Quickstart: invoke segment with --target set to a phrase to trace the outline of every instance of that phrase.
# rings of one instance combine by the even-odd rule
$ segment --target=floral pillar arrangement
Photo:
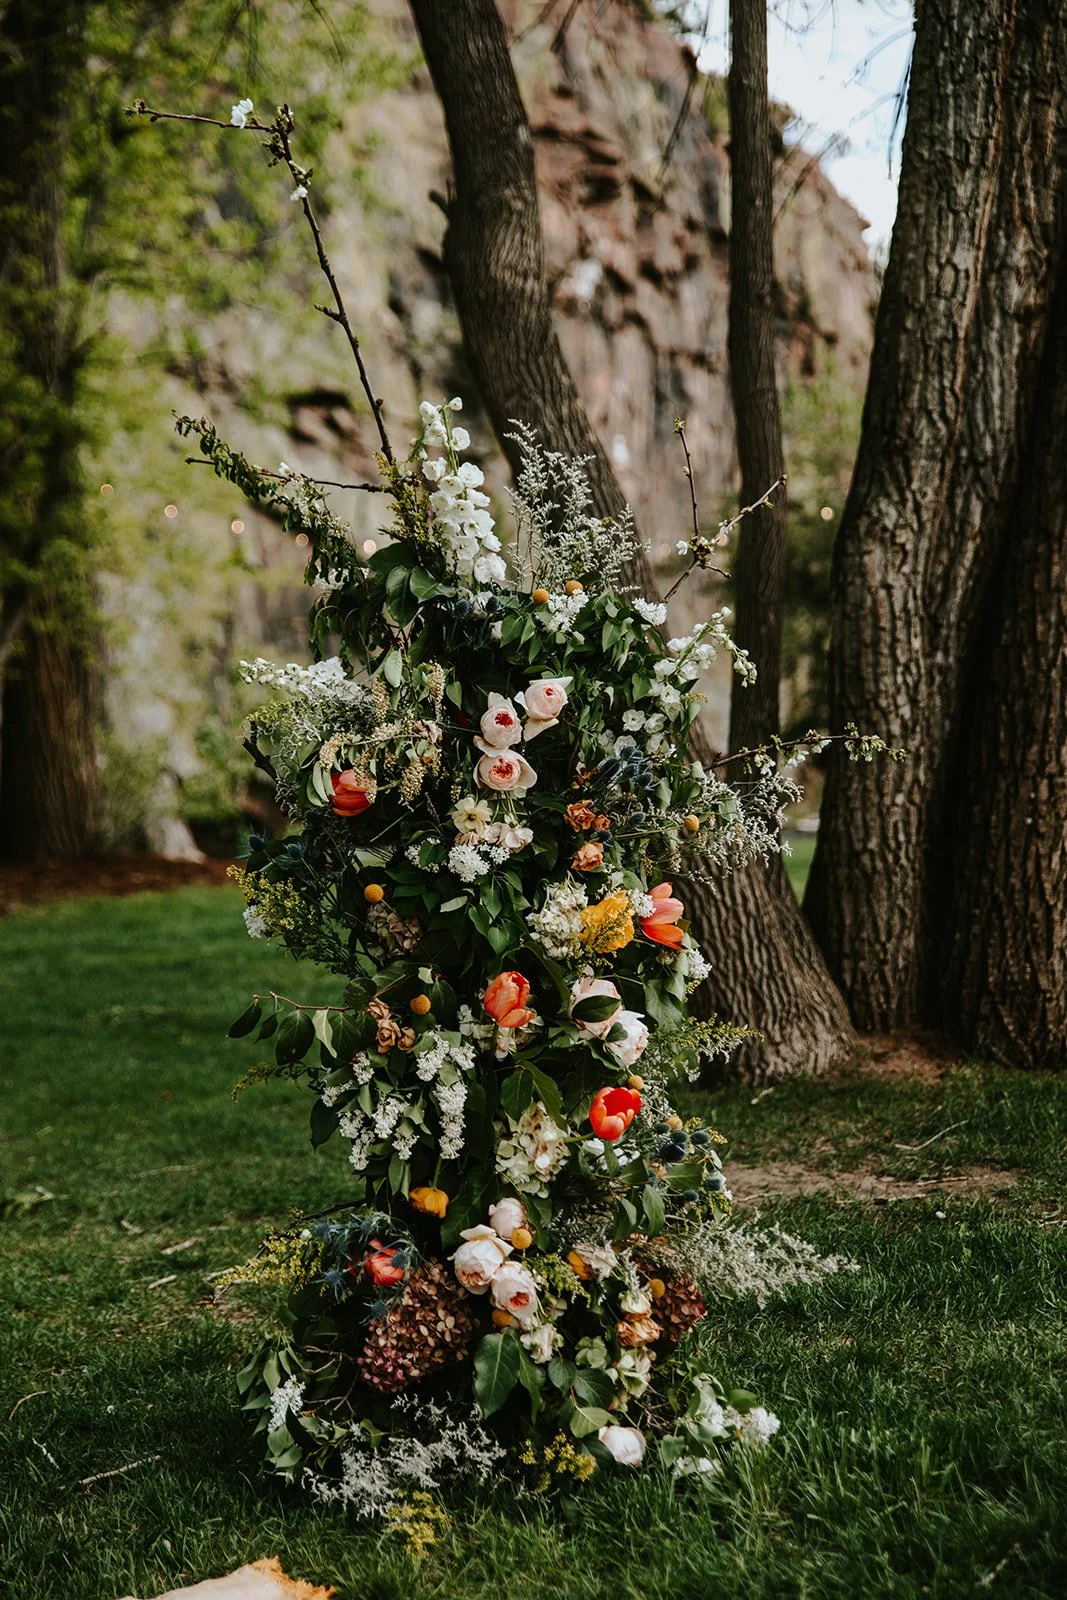
[[[331,1003],[257,995],[229,1032],[270,1042],[272,1059],[252,1067],[245,1082],[280,1074],[309,1086],[313,1145],[339,1140],[347,1151],[348,1187],[335,1208],[268,1237],[257,1258],[228,1278],[284,1285],[286,1321],[239,1377],[277,1472],[361,1516],[396,1514],[445,1478],[513,1471],[536,1493],[575,1486],[597,1472],[656,1468],[702,1483],[715,1476],[725,1449],[762,1444],[779,1426],[753,1395],[727,1386],[707,1323],[709,1239],[730,1213],[719,1132],[675,1110],[671,1089],[746,1036],[743,1029],[690,1017],[686,1001],[713,961],[692,939],[679,883],[778,852],[782,806],[799,795],[776,749],[744,753],[739,783],[706,771],[686,753],[706,671],[724,651],[743,684],[755,675],[719,612],[684,636],[669,637],[666,605],[631,592],[624,571],[638,548],[630,521],[593,517],[584,471],[516,424],[521,468],[510,496],[513,536],[505,550],[455,400],[423,404],[408,458],[396,458],[324,245],[286,106],[267,123],[242,99],[227,122],[132,106],[131,115],[205,124],[262,140],[269,164],[287,169],[333,299],[320,309],[346,336],[380,440],[381,483],[345,486],[383,494],[391,543],[365,559],[313,478],[251,465],[203,419],[177,422],[217,472],[309,544],[311,666],[243,663],[244,677],[268,691],[245,741],[291,825],[281,837],[253,839],[240,877],[248,931],[318,964],[339,993]],[[690,569],[707,566],[725,534],[702,536],[694,508]],[[866,758],[883,744],[848,731],[850,751]]]

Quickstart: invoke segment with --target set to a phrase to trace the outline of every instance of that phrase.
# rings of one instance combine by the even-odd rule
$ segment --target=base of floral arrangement
[[[330,1600],[335,1593],[333,1588],[324,1588],[287,1577],[276,1557],[250,1563],[227,1575],[198,1583],[190,1587],[170,1591],[154,1600],[226,1600]]]

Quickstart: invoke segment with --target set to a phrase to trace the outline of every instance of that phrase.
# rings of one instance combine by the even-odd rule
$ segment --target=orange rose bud
[[[536,1013],[525,1004],[530,994],[530,985],[527,979],[517,971],[509,970],[498,974],[487,987],[483,1001],[484,1009],[499,1027],[505,1029],[520,1028],[533,1019]]]
[[[577,1251],[571,1250],[568,1254],[566,1260],[576,1277],[584,1281],[590,1280],[593,1275],[592,1270],[582,1257]]]
[[[694,814],[688,814],[684,819],[683,824],[684,828],[690,833],[694,833],[698,832],[701,826],[700,818]]]
[[[509,1328],[517,1325],[517,1319],[508,1311],[501,1309],[494,1309],[492,1313],[492,1321],[494,1325],[500,1328]]]
[[[412,1189],[409,1196],[409,1201],[414,1210],[424,1214],[444,1218],[449,1204],[449,1196],[445,1191],[427,1186]]]
[[[430,997],[424,993],[414,995],[410,1002],[410,1009],[413,1014],[420,1017],[429,1014],[432,1003]]]
[[[366,885],[363,891],[364,900],[369,904],[379,904],[385,897],[385,889],[380,883],[371,883]]]
[[[580,581],[571,579],[565,583],[565,594],[572,595],[583,591],[584,586]]]
[[[573,857],[571,863],[572,868],[576,870],[586,872],[598,870],[602,866],[604,853],[603,844],[597,841],[588,841],[581,845]]]
[[[343,816],[358,816],[371,807],[372,800],[367,791],[367,780],[360,777],[352,768],[331,775],[331,783],[333,792],[332,809],[335,814]]]
[[[521,1251],[527,1250],[533,1244],[533,1235],[530,1229],[524,1226],[519,1226],[513,1230],[510,1241],[514,1248]]]
[[[550,594],[548,590],[540,586],[532,592],[531,598],[536,604],[543,605],[548,603],[550,599]]]

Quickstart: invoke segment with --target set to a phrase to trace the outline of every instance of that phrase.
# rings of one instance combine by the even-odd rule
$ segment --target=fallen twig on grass
[[[33,1391],[21,1397],[15,1404],[9,1414],[9,1422],[13,1417],[21,1405],[30,1399],[44,1395],[48,1391]]]
[[[141,1467],[162,1459],[162,1453],[158,1452],[148,1457],[142,1458],[122,1466],[89,1476],[78,1481],[78,1487],[86,1489],[100,1482],[112,1479],[118,1476],[126,1474]]]
[[[920,1151],[944,1137],[950,1132],[967,1124],[970,1119],[962,1119],[956,1123],[950,1125],[921,1143],[916,1145],[911,1145],[899,1143],[894,1143],[894,1148],[898,1150],[912,1153]]]
[[[201,1242],[199,1236],[194,1236],[169,1246],[160,1248],[160,1253],[166,1256],[170,1256],[191,1248]]]
[[[148,1290],[154,1290],[177,1281],[178,1274],[171,1274],[160,1278],[147,1285]]]

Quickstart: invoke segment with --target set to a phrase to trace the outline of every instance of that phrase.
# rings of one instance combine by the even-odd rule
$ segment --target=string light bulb
[[[164,506],[164,515],[169,519],[173,520],[178,514],[178,508],[175,504],[171,503]]]

